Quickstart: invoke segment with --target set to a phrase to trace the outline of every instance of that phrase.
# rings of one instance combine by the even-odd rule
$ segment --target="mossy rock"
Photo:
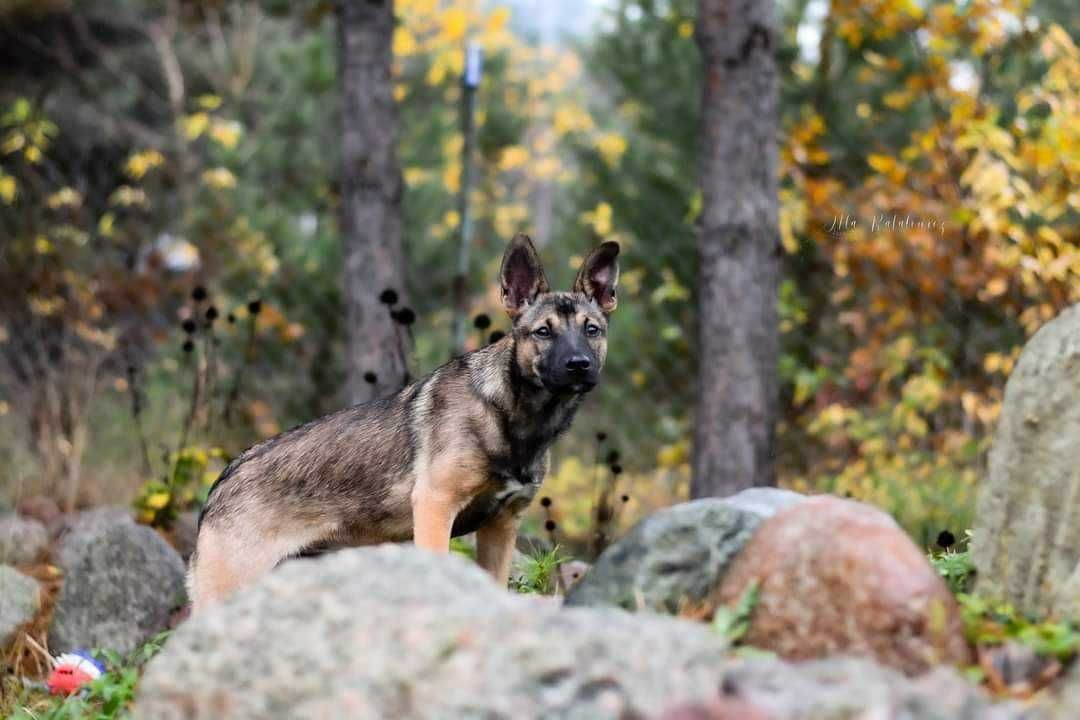
[[[645,609],[676,614],[683,606],[702,603],[718,586],[732,559],[749,541],[759,524],[776,512],[804,499],[799,493],[771,488],[753,488],[726,499],[710,498],[680,504],[652,513],[601,554],[592,568],[569,592],[565,602],[569,605],[599,606],[608,605],[631,610]]]

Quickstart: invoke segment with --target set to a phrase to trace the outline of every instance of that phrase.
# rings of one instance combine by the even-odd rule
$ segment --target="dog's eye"
[[[589,337],[598,337],[601,333],[601,328],[597,324],[593,323],[586,323],[585,328],[585,334]]]
[[[541,338],[547,338],[551,336],[551,332],[549,328],[545,326],[542,326],[534,330],[534,335]]]

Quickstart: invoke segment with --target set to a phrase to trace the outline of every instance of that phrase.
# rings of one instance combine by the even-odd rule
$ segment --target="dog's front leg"
[[[449,548],[449,542],[453,523],[457,511],[447,499],[428,495],[422,495],[413,501],[413,533],[415,545],[439,553],[446,553]]]
[[[454,520],[464,504],[459,494],[453,491],[453,485],[446,482],[449,478],[441,478],[445,481],[440,483],[438,477],[433,476],[419,481],[413,491],[412,498],[413,536],[415,545],[434,552],[447,553]]]
[[[477,531],[477,561],[480,566],[492,575],[498,584],[503,587],[507,585],[511,561],[516,541],[520,516],[515,514],[503,513]]]

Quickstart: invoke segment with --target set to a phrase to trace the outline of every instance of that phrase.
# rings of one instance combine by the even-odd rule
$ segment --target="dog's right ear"
[[[539,295],[550,291],[550,287],[537,252],[528,236],[518,233],[511,241],[504,254],[500,274],[503,305],[510,317],[515,319]]]

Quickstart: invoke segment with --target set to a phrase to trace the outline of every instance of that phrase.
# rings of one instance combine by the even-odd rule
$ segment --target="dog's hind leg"
[[[188,588],[192,603],[192,613],[198,613],[207,607],[223,600],[239,588],[249,585],[283,560],[298,553],[306,547],[325,539],[332,534],[332,528],[296,523],[263,531],[250,527],[233,527],[204,523],[200,530],[188,577]]]

